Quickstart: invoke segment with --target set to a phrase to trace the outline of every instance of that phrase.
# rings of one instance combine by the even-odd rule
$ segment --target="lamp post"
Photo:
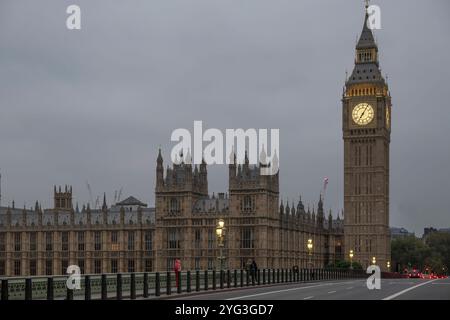
[[[308,239],[307,242],[307,246],[309,258],[309,265],[311,268],[312,262],[311,260],[312,256],[313,243],[312,239]]]
[[[216,234],[218,242],[219,251],[219,255],[218,257],[220,264],[220,270],[223,270],[223,262],[225,258],[223,255],[224,239],[226,227],[225,229],[225,223],[223,219],[219,219],[217,223],[216,230]]]
[[[387,261],[387,268],[390,273],[390,261]]]
[[[376,258],[374,255],[372,258],[372,264],[375,265],[376,263]]]
[[[354,251],[352,250],[351,249],[349,253],[350,261],[350,267],[351,271],[353,269],[352,260],[354,255]]]

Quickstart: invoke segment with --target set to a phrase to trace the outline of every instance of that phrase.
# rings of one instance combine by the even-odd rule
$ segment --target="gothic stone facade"
[[[14,207],[0,207],[0,275],[12,276],[57,275],[66,274],[66,270],[69,265],[78,265],[83,273],[107,273],[153,271],[153,260],[154,208],[149,208],[135,198],[131,197],[108,208],[104,199],[102,208],[94,210],[88,206],[81,209],[72,209],[72,189],[67,187],[63,190],[54,188],[54,208],[43,211],[38,203],[31,209],[19,209]]]
[[[156,257],[155,266],[158,270],[171,269],[176,258],[181,260],[183,269],[205,269],[218,268],[220,252],[217,244],[215,230],[218,220],[224,219],[226,231],[223,253],[225,268],[242,268],[250,260],[254,259],[260,268],[290,268],[294,266],[305,267],[309,266],[322,267],[339,259],[343,259],[343,227],[339,219],[333,221],[331,214],[325,219],[322,200],[320,197],[316,213],[306,212],[300,199],[296,205],[279,204],[279,173],[272,175],[260,175],[259,167],[249,165],[247,157],[243,165],[229,164],[229,189],[227,194],[209,195],[206,163],[194,166],[183,161],[164,170],[162,154],[159,152],[156,171],[156,189],[155,198],[156,206],[155,253]],[[309,238],[313,240],[312,255],[308,254],[306,243]]]

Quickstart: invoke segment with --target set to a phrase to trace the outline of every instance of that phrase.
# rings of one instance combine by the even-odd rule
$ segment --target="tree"
[[[425,264],[425,258],[431,256],[431,251],[429,247],[421,240],[412,235],[407,237],[399,238],[392,241],[391,246],[391,254],[393,262],[400,264],[401,270],[408,267],[413,267],[422,270]]]

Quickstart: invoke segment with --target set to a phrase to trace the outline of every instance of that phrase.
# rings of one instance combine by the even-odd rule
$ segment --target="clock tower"
[[[382,271],[387,271],[387,264],[390,260],[389,201],[389,154],[391,123],[391,98],[387,83],[381,73],[378,56],[378,48],[371,30],[368,26],[368,7],[366,3],[366,12],[362,32],[356,47],[355,65],[352,73],[345,83],[342,100],[342,124],[344,147],[344,227],[346,258],[351,249],[354,253],[353,260],[361,263],[364,268],[374,263],[380,267]]]

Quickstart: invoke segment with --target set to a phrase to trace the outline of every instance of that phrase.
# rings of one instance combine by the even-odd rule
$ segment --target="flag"
[[[328,177],[325,177],[324,179],[324,183],[323,190],[325,191],[328,184]]]

